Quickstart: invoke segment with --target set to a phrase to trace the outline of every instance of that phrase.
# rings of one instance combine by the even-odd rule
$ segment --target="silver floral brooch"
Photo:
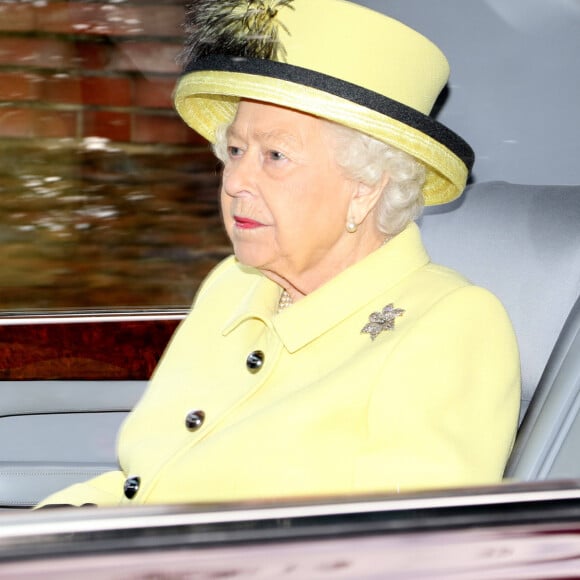
[[[395,321],[396,318],[402,316],[405,311],[404,309],[394,308],[393,303],[386,305],[380,312],[374,312],[369,315],[369,322],[362,328],[361,333],[368,333],[373,341],[381,332],[394,329]]]

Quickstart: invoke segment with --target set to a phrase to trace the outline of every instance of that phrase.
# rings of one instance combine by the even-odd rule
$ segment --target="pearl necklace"
[[[283,310],[284,310],[293,304],[293,300],[289,293],[284,289],[283,289],[279,299],[277,312],[279,313]]]

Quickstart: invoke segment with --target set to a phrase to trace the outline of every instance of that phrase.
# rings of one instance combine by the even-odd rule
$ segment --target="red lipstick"
[[[234,222],[236,227],[240,229],[253,229],[265,226],[262,223],[248,218],[238,216],[234,216]]]

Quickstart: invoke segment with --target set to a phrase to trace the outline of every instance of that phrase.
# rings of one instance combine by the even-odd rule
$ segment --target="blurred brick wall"
[[[181,29],[184,7],[183,0],[0,0],[0,260],[0,309],[125,305],[188,304],[205,273],[230,249],[220,223],[216,197],[218,170],[205,142],[180,120],[172,108],[172,91],[179,71],[175,59],[182,45]]]
[[[79,138],[97,136],[121,142],[182,144],[199,143],[199,139],[181,123],[172,110],[171,95],[178,69],[175,59],[181,47],[180,26],[183,16],[183,3],[177,0],[117,2],[103,1],[86,2],[3,0],[0,4],[0,101],[4,101],[0,121],[0,135],[4,137]]]

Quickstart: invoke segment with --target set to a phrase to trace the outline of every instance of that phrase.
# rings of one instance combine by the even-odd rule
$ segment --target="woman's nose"
[[[242,155],[229,160],[224,167],[222,180],[223,184],[223,188],[226,193],[231,196],[250,195],[254,188],[256,173],[256,168],[251,155],[247,152]]]

